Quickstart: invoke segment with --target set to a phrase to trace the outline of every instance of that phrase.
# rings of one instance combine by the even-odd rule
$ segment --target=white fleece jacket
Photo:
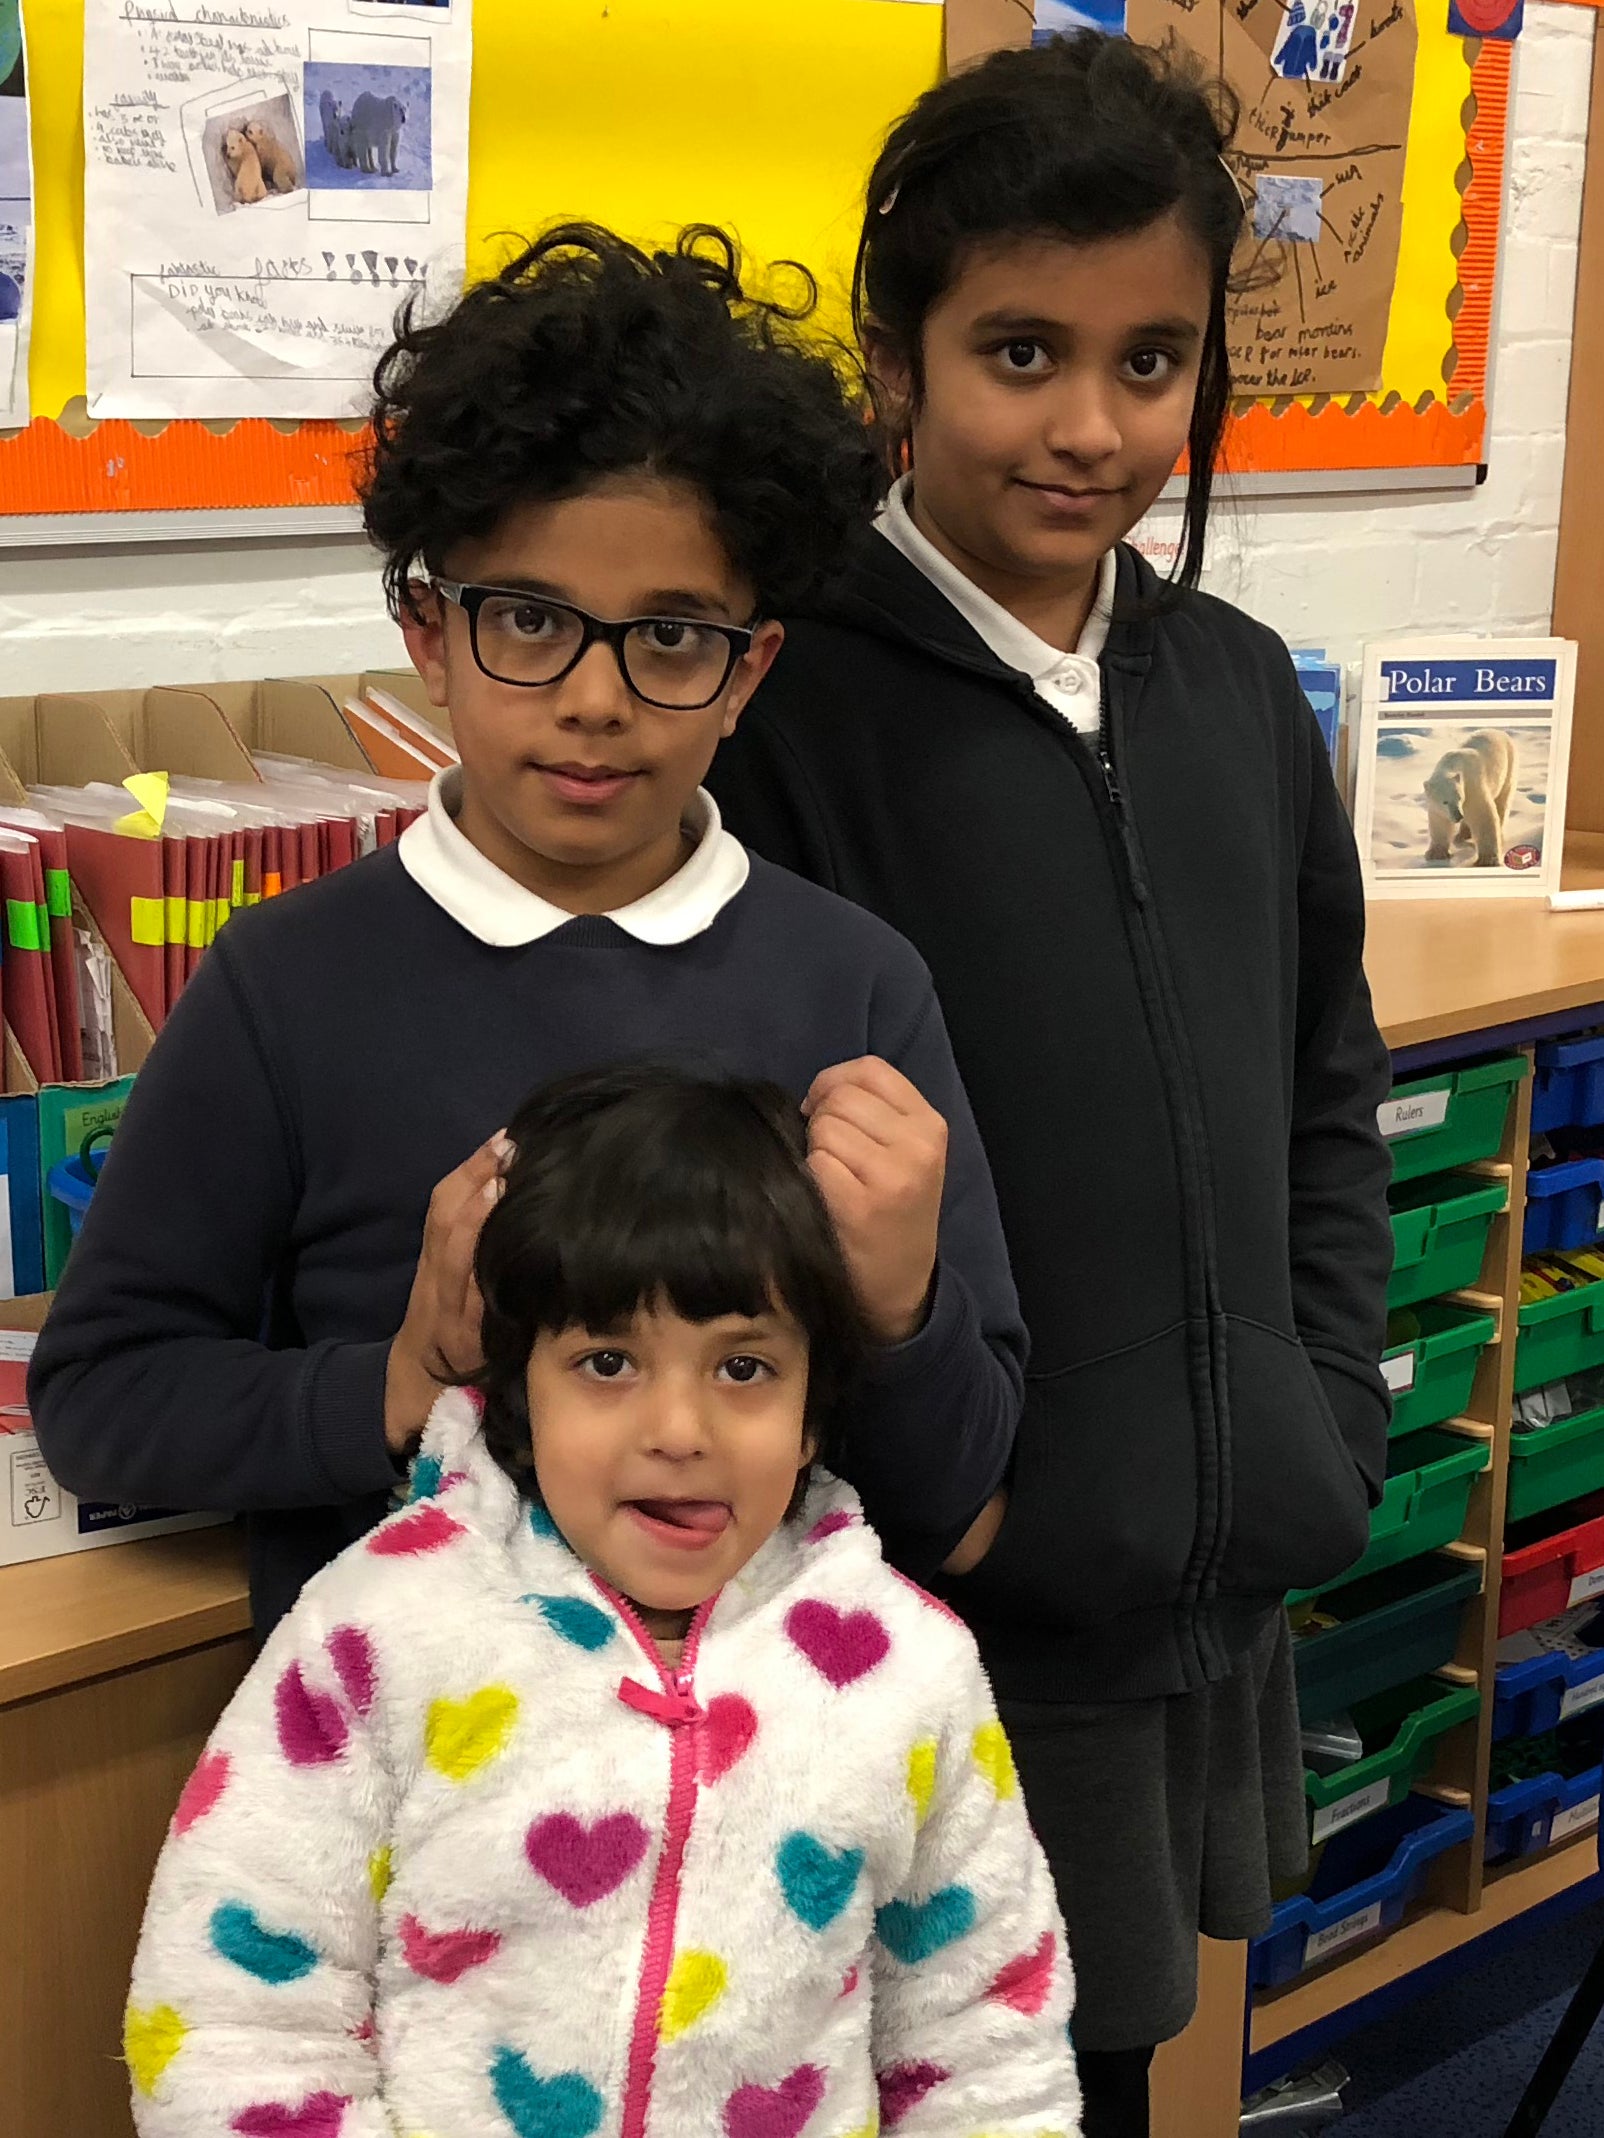
[[[646,1633],[491,1461],[466,1396],[438,1405],[414,1473],[414,1499],[315,1578],[245,1680],[184,1791],[154,1877],[127,2014],[126,2047],[141,2138],[768,2138],[1071,2138],[1079,2095],[1066,2033],[1072,1987],[1060,1920],[973,1642],[953,1616],[888,1569],[849,1489],[830,1479],[696,1619],[679,1672],[663,1671]]]

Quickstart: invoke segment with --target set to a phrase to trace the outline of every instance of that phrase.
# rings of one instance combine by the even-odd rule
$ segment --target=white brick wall
[[[1509,196],[1497,301],[1489,480],[1474,492],[1253,501],[1221,506],[1208,583],[1302,644],[1320,644],[1351,661],[1366,637],[1406,630],[1544,631],[1549,626],[1563,457],[1563,432],[1594,10],[1562,0],[1530,0],[1516,58]],[[11,693],[390,665],[402,658],[398,636],[383,612],[372,562],[358,539],[329,539],[314,543],[189,544],[165,549],[0,554],[0,691]]]

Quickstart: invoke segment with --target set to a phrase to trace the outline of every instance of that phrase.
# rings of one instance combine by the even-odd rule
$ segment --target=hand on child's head
[[[695,1323],[659,1305],[636,1313],[628,1325],[603,1333],[575,1327],[540,1334],[528,1365],[527,1392],[535,1472],[543,1504],[573,1550],[612,1587],[653,1614],[690,1612],[733,1578],[783,1521],[812,1450],[807,1427],[808,1349],[805,1333],[783,1308]]]
[[[403,1324],[391,1348],[386,1385],[386,1439],[398,1454],[420,1433],[441,1387],[474,1370],[481,1360],[480,1331],[482,1303],[474,1275],[474,1259],[483,1223],[499,1196],[512,1147],[505,1135],[499,1132],[442,1180],[431,1194],[420,1255]]]

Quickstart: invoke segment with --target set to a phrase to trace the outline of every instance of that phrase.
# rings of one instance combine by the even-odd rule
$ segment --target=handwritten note
[[[32,274],[32,178],[20,0],[0,0],[0,425],[22,425],[28,420],[28,347]]]
[[[1229,161],[1250,211],[1237,265],[1239,288],[1228,311],[1228,337],[1236,389],[1257,396],[1361,393],[1378,388],[1401,237],[1404,163],[1417,40],[1414,0],[1128,0],[1129,34],[1155,43],[1172,32],[1232,85],[1242,101],[1242,115]],[[1452,332],[1444,316],[1444,353]]]
[[[84,114],[86,289],[90,413],[116,417],[340,417],[362,410],[374,364],[392,336],[397,308],[410,297],[450,296],[461,278],[466,200],[472,0],[352,9],[346,0],[87,0]]]

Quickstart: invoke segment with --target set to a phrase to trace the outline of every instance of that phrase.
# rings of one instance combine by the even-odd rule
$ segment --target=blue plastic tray
[[[1534,1132],[1557,1128],[1604,1124],[1604,1034],[1573,1040],[1546,1043],[1537,1047],[1531,1125]]]
[[[1604,1765],[1595,1765],[1570,1778],[1551,1771],[1493,1792],[1489,1799],[1486,1848],[1487,1860],[1507,1860],[1531,1854],[1596,1823]]]
[[[1474,1836],[1474,1817],[1470,1811],[1447,1809],[1426,1798],[1412,1794],[1404,1802],[1331,1838],[1307,1891],[1276,1906],[1269,1930],[1248,1946],[1248,1978],[1251,1989],[1277,1986],[1366,1938],[1395,1927],[1415,1897],[1424,1871],[1433,1859]]]
[[[1494,1740],[1538,1735],[1557,1726],[1559,1722],[1604,1703],[1604,1651],[1577,1658],[1557,1652],[1502,1666],[1496,1672],[1492,1735]]]
[[[1557,1251],[1595,1245],[1604,1226],[1604,1158],[1581,1158],[1532,1169],[1528,1174],[1522,1252]]]

